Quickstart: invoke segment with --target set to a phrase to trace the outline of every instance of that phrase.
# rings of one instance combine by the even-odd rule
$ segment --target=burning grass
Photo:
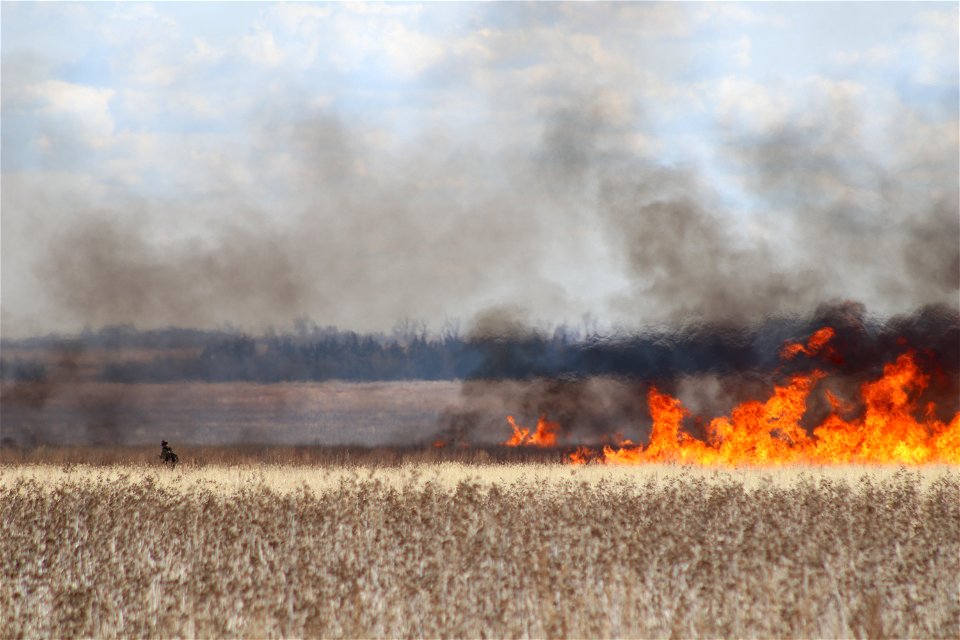
[[[544,637],[682,636],[957,637],[960,633],[957,568],[960,551],[960,474],[955,467],[929,466],[908,471],[891,467],[790,467],[756,470],[645,465],[640,467],[412,463],[392,465],[183,465],[173,471],[152,465],[5,465],[0,468],[1,637],[123,636]]]
[[[863,464],[899,464],[960,463],[960,410],[947,420],[939,419],[937,403],[929,400],[924,408],[919,402],[932,377],[919,367],[915,353],[909,350],[884,367],[881,377],[861,384],[862,415],[843,417],[845,402],[826,391],[832,410],[810,434],[803,424],[811,391],[827,374],[820,370],[792,376],[787,383],[776,385],[766,401],[750,400],[735,406],[730,415],[709,420],[706,440],[698,439],[681,428],[688,413],[679,400],[650,386],[647,403],[653,424],[647,447],[623,440],[597,450],[583,446],[568,457],[571,463],[645,464],[652,462],[676,462],[704,465]],[[541,417],[534,432],[517,425],[512,417],[507,418],[514,435],[503,443],[513,447],[556,446],[562,426]],[[842,360],[834,350],[825,347],[835,333],[829,326],[813,334],[806,347],[801,343],[787,343],[780,356],[789,360],[799,353],[814,355],[824,350],[826,356]]]

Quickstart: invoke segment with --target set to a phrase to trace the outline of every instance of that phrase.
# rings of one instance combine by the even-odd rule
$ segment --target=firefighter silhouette
[[[160,457],[163,463],[170,464],[173,468],[178,463],[178,456],[170,447],[167,441],[163,440],[161,442],[161,450]]]

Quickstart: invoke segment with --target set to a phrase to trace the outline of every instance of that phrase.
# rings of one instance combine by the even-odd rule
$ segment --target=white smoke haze
[[[957,306],[960,283],[960,213],[956,6],[867,5],[878,17],[872,34],[852,26],[846,40],[817,35],[810,24],[855,7],[659,4],[496,4],[486,5],[261,5],[234,10],[214,5],[4,5],[2,29],[2,332],[6,338],[110,324],[212,327],[228,323],[255,331],[308,315],[318,322],[361,330],[387,330],[400,318],[422,318],[438,329],[447,318],[474,319],[480,333],[491,327],[600,318],[607,326],[757,320],[772,314],[806,314],[824,301],[853,298],[880,316],[904,313],[931,302]],[[807,46],[786,41],[785,30],[809,35]],[[881,43],[892,55],[870,54]]]

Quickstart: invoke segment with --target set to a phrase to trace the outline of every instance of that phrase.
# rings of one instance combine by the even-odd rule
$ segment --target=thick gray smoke
[[[710,200],[698,192],[698,178],[689,172],[659,168],[637,169],[610,179],[602,184],[600,211],[612,237],[617,239],[633,279],[633,294],[623,303],[640,308],[654,300],[664,318],[677,322],[704,320],[749,320],[786,312],[797,312],[804,304],[809,307],[822,300],[828,281],[828,273],[803,269],[791,270],[791,265],[783,264],[772,247],[744,238],[710,208]]]
[[[687,41],[705,21],[731,19],[698,6],[497,6],[469,17],[435,8],[436,16],[463,18],[464,42],[423,60],[389,48],[393,73],[413,73],[418,81],[362,84],[363,94],[331,70],[308,76],[264,43],[252,57],[249,37],[218,58],[197,43],[181,69],[203,68],[208,76],[183,74],[155,96],[163,105],[193,96],[244,100],[221,130],[215,121],[168,116],[187,131],[170,134],[133,108],[133,97],[59,79],[61,64],[13,37],[20,12],[7,12],[4,50],[3,323],[6,336],[110,324],[215,326],[228,322],[254,331],[308,314],[319,322],[364,330],[385,330],[401,317],[425,318],[436,328],[448,317],[470,318],[488,308],[517,307],[534,323],[576,319],[587,313],[623,327],[708,321],[758,321],[774,313],[805,314],[825,300],[856,299],[880,315],[902,314],[927,303],[957,304],[960,269],[960,221],[955,94],[921,107],[845,78],[852,69],[813,79],[773,80],[766,86],[745,79],[686,81],[698,58],[686,45],[666,45],[661,36]],[[329,23],[279,7],[273,17],[290,38],[352,18],[346,14]],[[312,35],[324,55],[353,55],[352,43]],[[226,69],[249,69],[251,91],[238,91]],[[383,32],[402,49],[404,29]],[[431,52],[427,42],[415,41],[412,52]],[[363,29],[378,29],[380,18],[369,17]],[[956,72],[938,68],[948,86]],[[256,64],[284,59],[264,71]]]
[[[94,326],[115,323],[119,320],[150,324],[152,319],[175,323],[177,317],[184,326],[205,325],[258,316],[265,307],[278,317],[295,317],[304,300],[315,294],[309,276],[302,268],[299,255],[290,245],[290,240],[272,231],[268,222],[258,229],[250,228],[220,229],[209,246],[177,246],[165,249],[157,247],[135,222],[103,213],[83,217],[83,222],[55,234],[50,252],[37,267],[38,276],[50,285],[50,292],[59,304]]]
[[[610,246],[621,258],[631,290],[612,303],[628,315],[656,322],[753,321],[781,313],[804,314],[827,300],[849,298],[864,300],[872,310],[886,313],[909,311],[923,303],[944,302],[957,307],[960,287],[960,164],[956,153],[947,156],[934,150],[892,145],[883,164],[875,160],[852,122],[862,116],[846,105],[846,118],[825,110],[823,119],[801,125],[783,125],[759,134],[731,129],[724,133],[723,150],[741,165],[753,212],[729,210],[697,167],[662,163],[653,158],[610,152],[609,140],[623,134],[619,124],[605,121],[604,108],[579,100],[548,118],[543,143],[546,172],[562,189],[595,193],[594,221],[603,228]],[[928,191],[918,187],[929,179]]]
[[[904,312],[920,302],[942,301],[957,306],[960,277],[960,156],[934,144],[926,147],[904,140],[919,133],[897,130],[904,125],[891,122],[886,157],[876,157],[866,145],[859,121],[864,115],[847,106],[814,123],[786,125],[760,136],[729,140],[727,146],[749,170],[747,186],[773,209],[790,211],[783,228],[804,261],[799,265],[827,279],[817,292],[838,291],[839,286],[864,292],[851,298],[877,297],[885,308]]]
[[[589,262],[598,249],[580,245],[593,233],[629,285],[606,301],[624,323],[756,320],[777,313],[801,313],[826,300],[854,294],[879,311],[908,310],[918,303],[955,300],[958,286],[960,226],[956,192],[927,197],[910,194],[909,177],[858,168],[853,176],[823,148],[839,146],[824,133],[806,132],[806,138],[828,137],[820,144],[802,144],[803,136],[782,134],[775,139],[730,141],[750,171],[750,188],[771,213],[750,218],[723,208],[696,166],[668,166],[648,158],[611,151],[609,140],[621,130],[605,127],[603,108],[576,101],[545,118],[539,143],[519,157],[486,156],[461,139],[446,148],[412,147],[391,158],[371,158],[350,147],[352,138],[363,134],[328,114],[273,133],[272,148],[298,147],[300,161],[288,169],[298,177],[299,210],[277,212],[243,199],[243,192],[226,193],[215,203],[129,201],[121,210],[90,210],[81,200],[65,213],[61,203],[11,201],[41,218],[64,219],[49,232],[49,242],[35,259],[33,277],[52,307],[82,326],[129,322],[142,325],[284,324],[302,313],[360,329],[379,329],[404,316],[434,319],[473,313],[487,304],[517,306],[535,320],[580,315],[576,291],[549,268],[552,264]],[[217,205],[231,213],[208,224],[203,236],[183,238],[163,224],[167,207],[198,208],[198,217]],[[870,203],[846,200],[860,179],[877,182],[880,195]],[[370,179],[348,169],[374,162],[390,162],[389,180]],[[825,171],[833,184],[817,187]]]
[[[335,117],[321,114],[315,120],[270,133],[274,150],[297,147],[300,161],[289,170],[298,178],[296,203],[291,210],[274,211],[245,200],[243,191],[223,193],[218,201],[207,203],[133,200],[121,208],[92,210],[87,202],[73,202],[65,213],[64,203],[12,202],[11,207],[21,206],[40,219],[59,219],[40,254],[33,256],[33,277],[52,306],[81,326],[128,322],[143,326],[213,326],[227,322],[256,329],[269,324],[286,324],[304,312],[325,321],[360,329],[384,329],[403,316],[437,318],[462,313],[457,303],[465,292],[502,288],[511,292],[540,283],[537,274],[525,272],[524,264],[537,262],[544,245],[530,239],[543,235],[539,217],[529,215],[530,200],[522,193],[512,198],[500,189],[480,189],[461,202],[442,182],[479,178],[483,172],[439,155],[396,158],[387,182],[361,177],[346,169],[364,161],[350,154],[349,137],[362,135],[355,129],[346,134]],[[199,236],[182,238],[163,219],[183,217],[183,209],[208,217],[211,208],[222,208]],[[32,230],[11,227],[12,235]]]

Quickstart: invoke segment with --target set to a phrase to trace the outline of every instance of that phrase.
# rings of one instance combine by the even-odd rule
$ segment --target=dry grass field
[[[769,470],[679,468],[657,465],[630,467],[403,462],[385,466],[368,464],[183,464],[174,471],[150,465],[3,464],[0,468],[0,637],[913,637],[960,637],[960,474],[955,467],[894,468],[798,467]]]

